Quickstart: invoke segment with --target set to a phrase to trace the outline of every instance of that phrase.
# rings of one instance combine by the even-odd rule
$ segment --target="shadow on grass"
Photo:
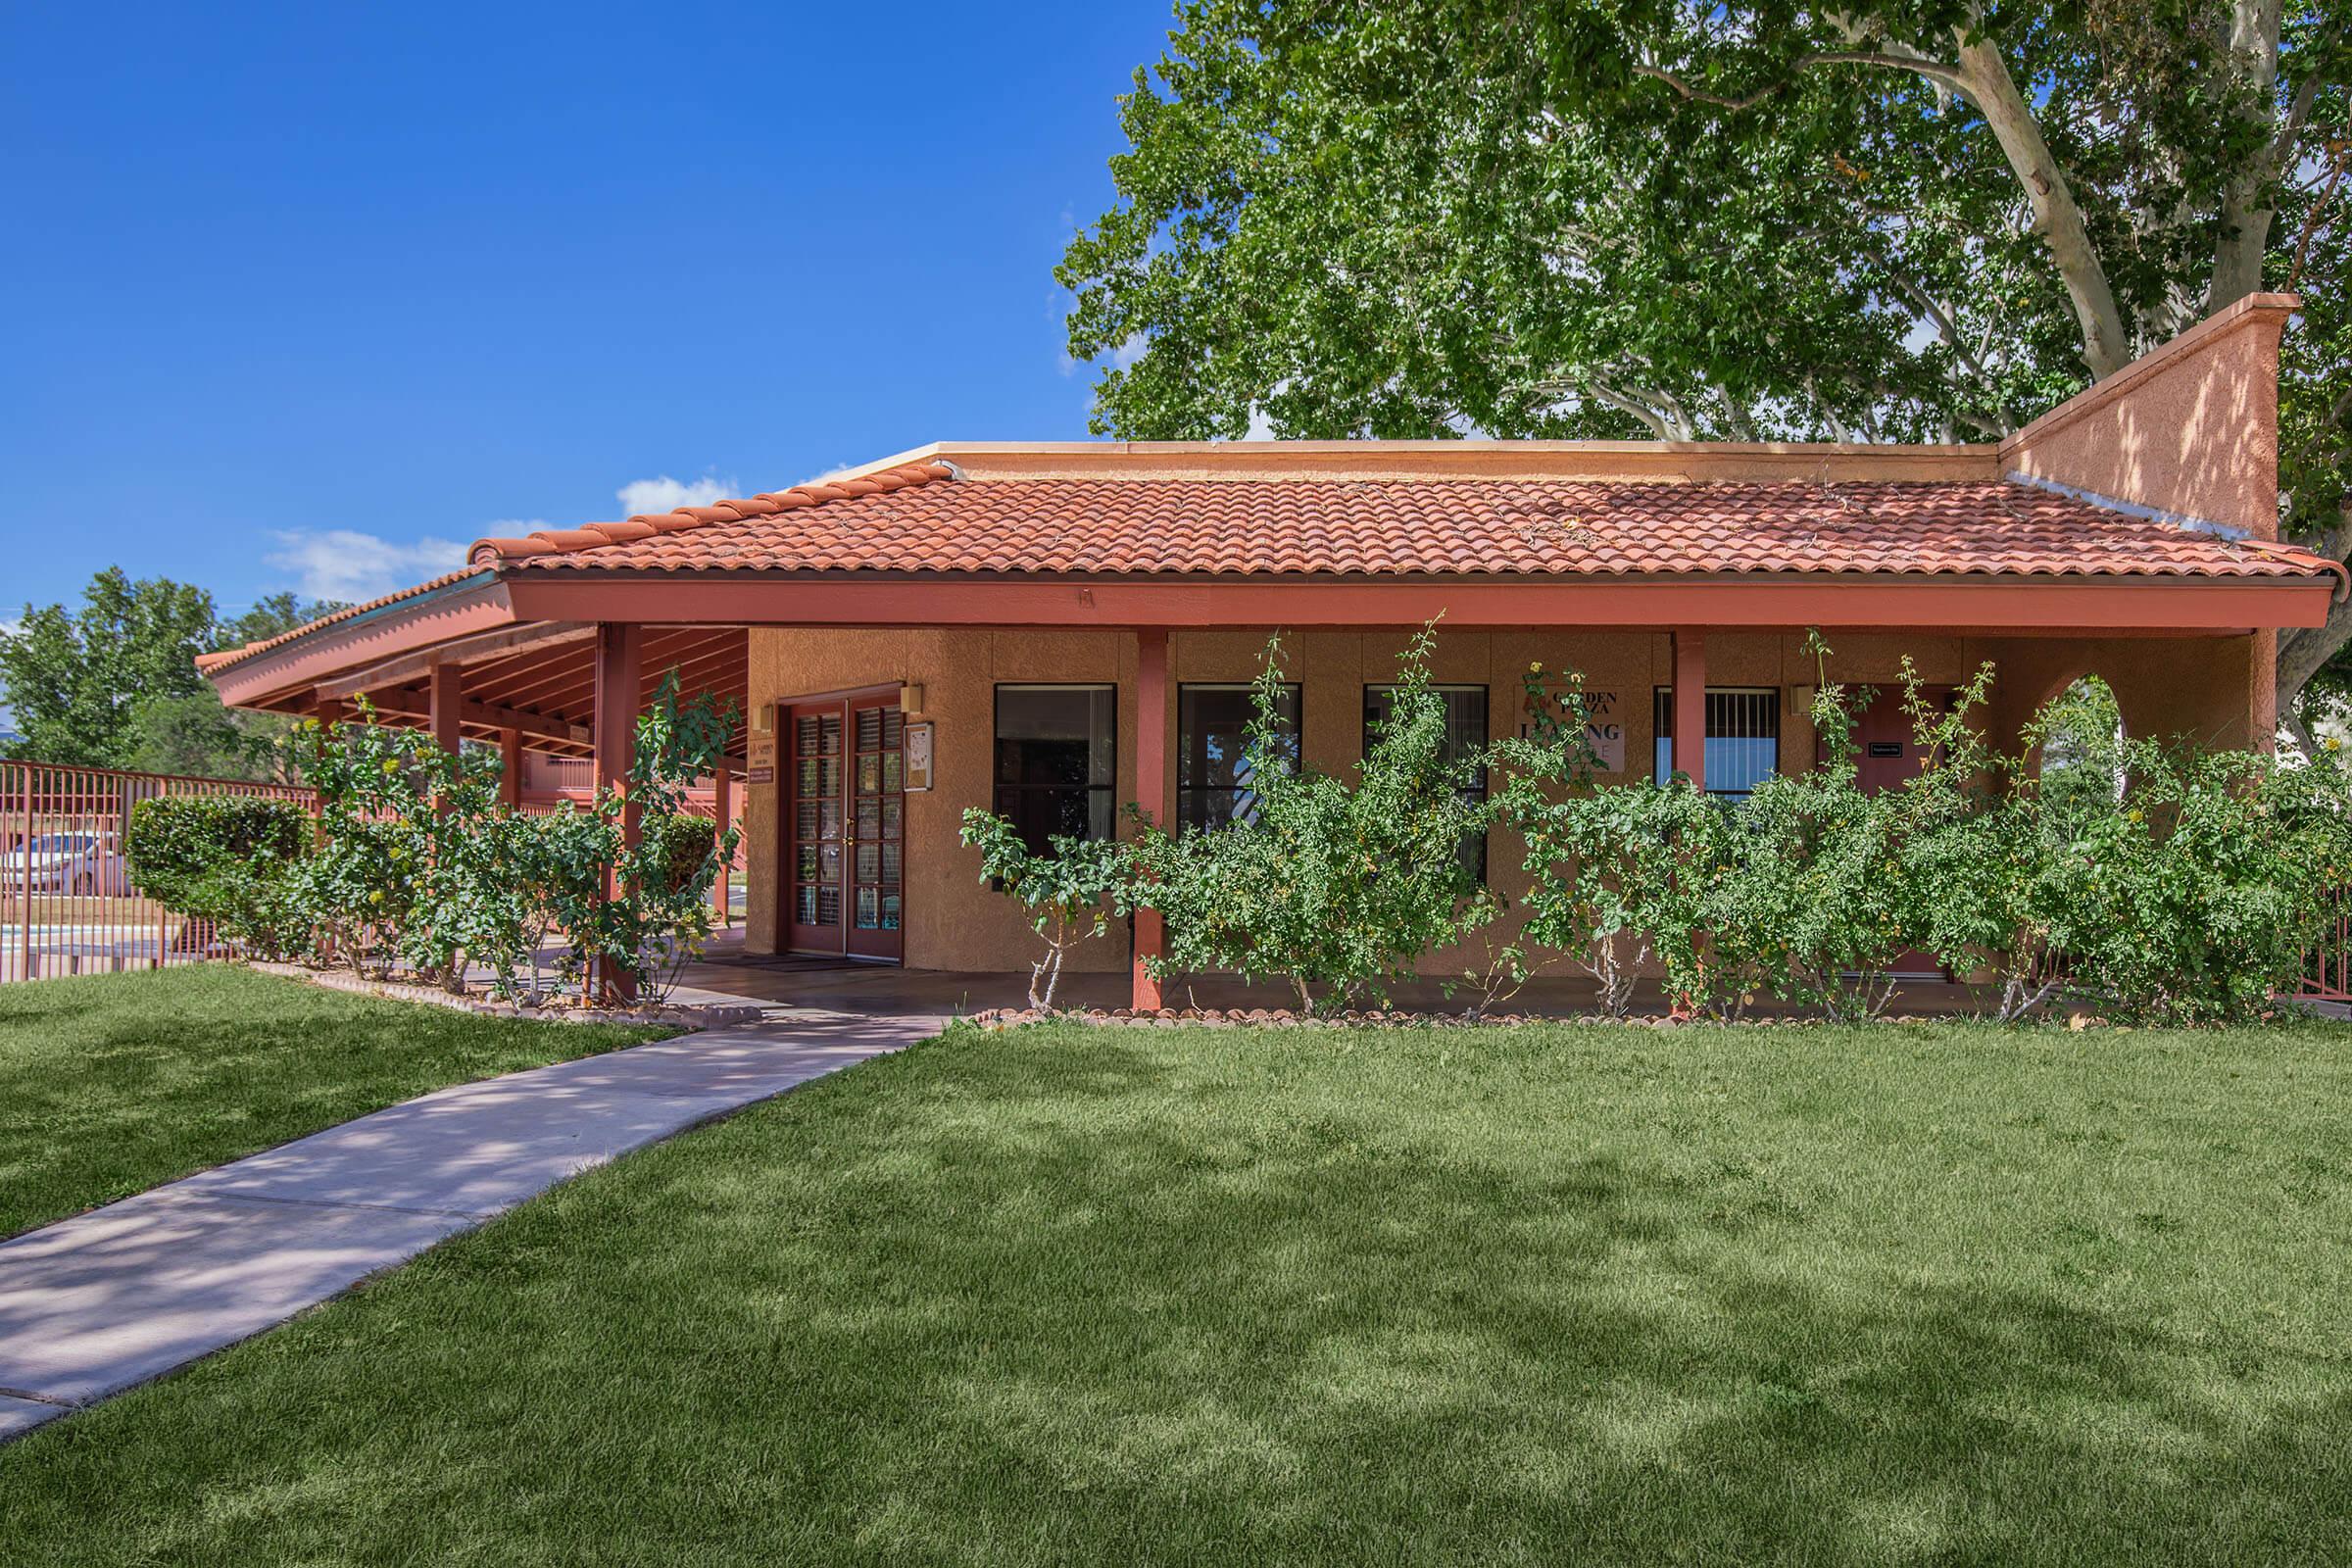
[[[576,1183],[283,1333],[0,1453],[0,1507],[38,1561],[106,1561],[109,1547],[196,1562],[335,1554],[355,1560],[1170,1562],[2341,1562],[2352,1553],[2352,1390],[2328,1302],[2206,1323],[2176,1289],[2230,1257],[2181,1256],[2179,1276],[2077,1281],[2006,1212],[1985,1211],[1970,1256],[1893,1258],[1851,1245],[1875,1171],[1801,1189],[1739,1147],[1588,1108],[1570,1081],[1539,1108],[1437,1074],[1408,1102],[1395,1065],[1108,1045],[1057,1052],[953,1041],[881,1061]]]

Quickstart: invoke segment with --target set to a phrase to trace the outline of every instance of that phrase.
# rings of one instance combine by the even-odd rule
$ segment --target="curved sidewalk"
[[[0,1442],[254,1335],[584,1170],[822,1075],[937,1034],[941,1015],[798,1014],[668,1040],[445,1089],[0,1243]]]

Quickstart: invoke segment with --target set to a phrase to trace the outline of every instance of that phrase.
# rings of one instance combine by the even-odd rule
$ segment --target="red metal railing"
[[[2335,1001],[2352,1002],[2352,894],[2340,888],[2331,897],[2331,915],[2319,947],[2309,956],[2300,990],[2302,995]]]
[[[295,787],[20,761],[0,761],[0,983],[62,975],[153,968],[218,956],[218,942],[206,923],[174,915],[133,887],[122,848],[132,808],[139,801],[185,793],[260,796],[315,804],[312,791]]]

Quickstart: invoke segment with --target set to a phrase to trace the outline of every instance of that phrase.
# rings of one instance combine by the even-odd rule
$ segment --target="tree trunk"
[[[2261,284],[2263,264],[2274,215],[2266,188],[2278,172],[2276,144],[2267,138],[2261,152],[2250,158],[2230,181],[2223,192],[2221,226],[2206,310],[2208,316],[2257,290]],[[2266,127],[2269,123],[2277,81],[2281,20],[2281,0],[2235,0],[2230,48]],[[2248,109],[2249,120],[2258,112]]]
[[[2294,628],[2278,632],[2276,662],[2277,713],[2308,748],[2311,740],[2309,727],[2296,711],[2306,686],[2352,638],[2352,601],[2333,604],[2322,627]],[[2352,500],[2340,507],[2337,527],[2316,542],[2313,548],[2331,559],[2342,559],[2347,546],[2352,544]]]
[[[2132,355],[2115,295],[2067,180],[1995,44],[1988,37],[1973,42],[1962,39],[1959,52],[1962,86],[1984,115],[2028,196],[2035,221],[2066,287],[2082,331],[2083,360],[2095,379],[2105,379],[2130,362]]]

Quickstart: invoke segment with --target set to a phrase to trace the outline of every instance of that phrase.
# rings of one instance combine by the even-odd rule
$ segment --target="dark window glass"
[[[1248,752],[1248,729],[1253,715],[1252,690],[1247,685],[1187,685],[1179,687],[1178,822],[1185,826],[1210,829],[1254,820],[1258,802]],[[1298,764],[1299,687],[1293,683],[1280,688],[1276,708],[1283,765],[1295,773]]]
[[[1114,836],[1115,739],[1116,687],[1109,685],[1002,685],[997,688],[995,746],[995,809],[1013,822],[1032,851],[1045,852],[1053,835],[1107,840]]]
[[[1708,794],[1743,800],[1762,779],[1777,770],[1781,700],[1778,689],[1709,689],[1705,695],[1705,766]],[[1657,687],[1655,695],[1655,754],[1652,777],[1662,784],[1675,772],[1673,754],[1673,688]]]
[[[1444,755],[1449,763],[1483,752],[1488,740],[1488,690],[1481,686],[1442,686],[1434,689],[1445,704],[1446,730]],[[1393,687],[1366,686],[1364,696],[1364,745],[1367,755],[1373,742],[1375,727],[1386,721],[1393,706]],[[1482,833],[1466,837],[1460,849],[1464,865],[1483,883],[1487,867],[1487,837]],[[1475,771],[1464,797],[1473,802],[1486,800],[1487,774],[1483,766]]]

